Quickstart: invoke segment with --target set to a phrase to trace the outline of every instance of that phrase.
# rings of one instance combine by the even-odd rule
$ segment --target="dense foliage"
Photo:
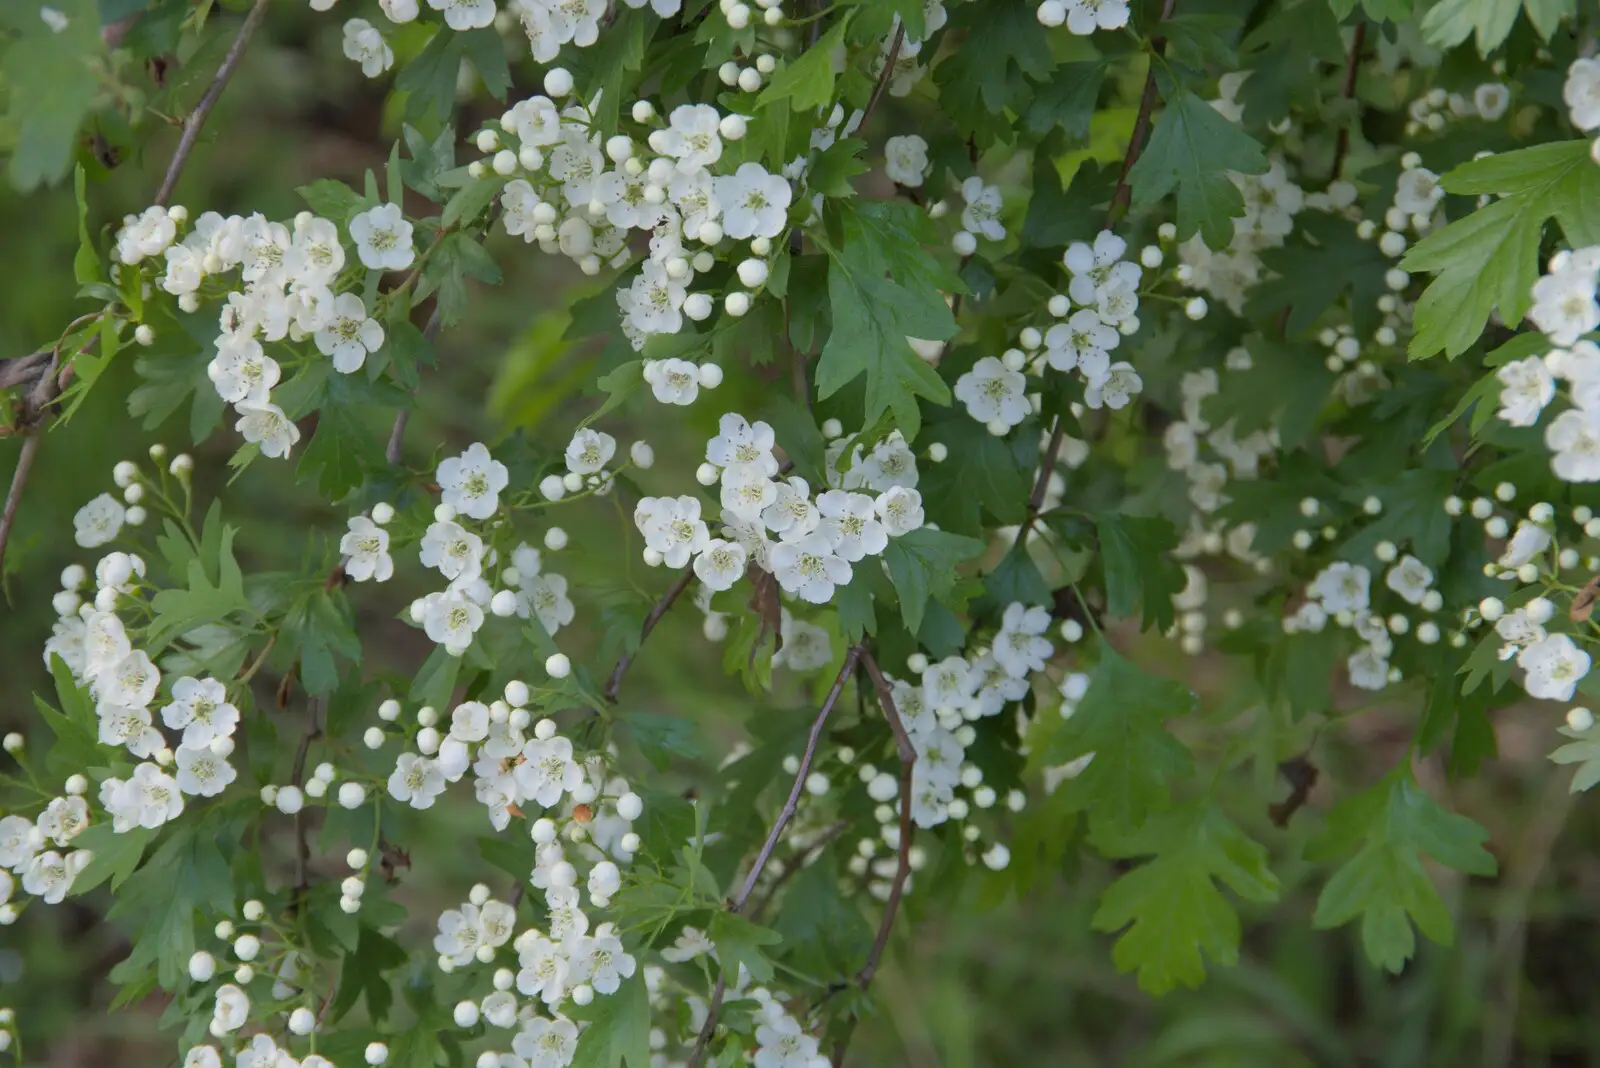
[[[1195,986],[1241,958],[1241,915],[1270,915],[1288,880],[1316,885],[1311,926],[1354,929],[1371,968],[1402,972],[1424,939],[1451,942],[1453,888],[1496,873],[1499,845],[1444,792],[1496,754],[1495,714],[1529,698],[1551,702],[1549,757],[1580,791],[1600,780],[1600,730],[1586,708],[1600,571],[1600,168],[1586,133],[1600,127],[1596,16],[1570,0],[1042,0],[648,3],[595,0],[313,0],[308,27],[386,91],[387,162],[351,182],[319,175],[274,216],[228,197],[178,204],[185,172],[222,157],[232,131],[208,120],[256,37],[292,5],[183,0],[65,0],[0,9],[7,173],[18,192],[63,184],[77,197],[76,316],[0,369],[0,410],[17,458],[0,533],[0,574],[13,582],[49,550],[10,535],[49,487],[29,478],[40,457],[109,409],[167,443],[104,457],[99,495],[72,502],[76,557],[51,599],[20,600],[50,678],[0,780],[0,923],[25,925],[70,897],[95,902],[132,942],[109,976],[119,1006],[157,1000],[184,1067],[840,1065],[885,957],[916,921],[1029,895],[1090,854],[1117,865],[1088,922],[1149,995]],[[525,258],[566,264],[514,300],[571,305],[537,343],[568,359],[564,380],[467,419],[480,440],[424,441],[409,416],[449,375],[438,353]],[[684,615],[701,622],[691,675],[736,677],[755,712],[737,742],[701,718],[693,693],[664,712],[633,674]],[[286,468],[320,517],[273,569],[244,567],[257,507],[235,488],[266,465]],[[1377,703],[1402,712],[1406,743],[1334,778],[1318,753]],[[126,159],[157,160],[146,204],[119,218],[100,194]],[[390,614],[428,651],[407,661],[357,624]],[[417,916],[415,869],[443,873],[451,907]],[[0,1038],[21,1063],[28,1022],[6,1014]]]

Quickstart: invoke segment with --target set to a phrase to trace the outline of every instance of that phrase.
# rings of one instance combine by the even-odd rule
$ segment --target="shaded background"
[[[1229,804],[1245,829],[1272,848],[1286,897],[1266,915],[1249,910],[1240,967],[1214,970],[1205,988],[1153,1001],[1110,964],[1110,938],[1088,931],[1096,897],[1116,871],[1069,842],[1061,869],[1024,900],[981,911],[974,900],[930,916],[913,893],[908,931],[876,981],[883,1011],[862,1025],[851,1063],[938,1068],[1021,1065],[1583,1065],[1600,1063],[1600,1022],[1592,1010],[1600,887],[1595,806],[1566,797],[1567,774],[1542,758],[1553,743],[1549,709],[1502,714],[1499,757],[1474,784],[1450,785],[1437,767],[1421,769],[1430,786],[1491,829],[1501,877],[1446,886],[1461,922],[1454,948],[1422,944],[1414,965],[1399,979],[1378,974],[1362,959],[1353,931],[1311,932],[1310,919],[1318,881],[1297,856],[1323,795],[1281,831],[1242,797]],[[174,198],[191,209],[290,217],[303,206],[292,190],[319,176],[359,183],[366,168],[380,169],[398,129],[396,108],[338,52],[338,19],[278,4],[214,116]],[[507,276],[502,288],[476,288],[467,322],[443,334],[408,433],[407,461],[421,468],[438,453],[519,429],[557,449],[592,402],[576,392],[592,377],[593,352],[558,343],[567,305],[594,283],[501,233],[488,246]],[[14,536],[0,630],[0,729],[30,731],[31,692],[50,689],[39,655],[53,618],[48,605],[60,568],[85,556],[71,544],[71,514],[110,483],[111,466],[161,439],[175,451],[188,446],[186,410],[150,435],[125,414],[135,349],[125,349],[72,424],[49,430]],[[175,1062],[171,1039],[156,1030],[159,1002],[111,1013],[105,973],[127,950],[123,932],[100,920],[104,890],[62,906],[31,908],[22,924],[0,930],[0,1002],[17,1010],[32,1064],[160,1066]],[[71,301],[75,219],[71,189],[21,197],[0,190],[0,353],[17,356],[49,344],[82,306]],[[630,674],[626,700],[637,707],[692,717],[717,749],[739,738],[744,721],[766,712],[720,673],[720,652],[700,637],[698,613],[685,604],[671,615]],[[226,516],[242,528],[238,554],[247,572],[298,566],[313,533],[337,534],[345,517],[294,486],[290,465],[259,460],[226,492]],[[639,481],[664,488],[688,478],[718,412],[761,408],[762,383],[731,373],[725,386],[690,409],[635,403],[607,420],[618,440],[649,439],[661,461]],[[621,538],[607,501],[561,519],[576,535],[553,567],[571,578],[579,616],[569,648],[598,671],[599,611],[589,593],[615,588]],[[405,888],[422,945],[439,909],[460,899],[478,856],[456,857],[461,830],[482,818],[468,802],[431,824],[437,838],[415,843]],[[1324,778],[1361,786],[1391,766],[1410,738],[1415,708],[1372,709],[1318,744]],[[354,591],[369,669],[411,673],[428,648],[394,619],[413,592],[400,583]],[[91,186],[91,225],[102,226],[146,205],[176,137],[160,134],[146,159],[124,159]],[[223,488],[237,435],[226,429],[194,451],[200,500]],[[879,120],[886,129],[914,129],[913,106],[887,100]],[[1222,665],[1200,664],[1199,685],[1214,696],[1230,687]],[[1196,668],[1159,642],[1147,654],[1174,674]],[[501,110],[483,99],[464,105],[464,131]],[[10,475],[18,443],[0,439],[0,474]],[[664,577],[634,575],[655,591]]]

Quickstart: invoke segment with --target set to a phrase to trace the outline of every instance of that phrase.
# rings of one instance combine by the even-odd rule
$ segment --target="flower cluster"
[[[223,300],[214,358],[206,369],[217,392],[240,416],[235,428],[267,457],[286,457],[301,435],[291,417],[272,401],[272,390],[284,375],[281,363],[264,351],[263,343],[286,342],[285,357],[300,365],[310,360],[302,350],[287,347],[309,340],[340,374],[353,374],[383,345],[385,332],[357,291],[361,271],[346,268],[346,252],[335,222],[301,211],[289,224],[272,222],[259,214],[244,217],[205,212],[179,242],[178,233],[190,217],[182,207],[153,207],[138,216],[128,216],[116,238],[116,257],[124,270],[160,256],[164,261],[157,280],[185,312],[197,311],[203,298]],[[411,223],[405,220],[398,205],[382,204],[352,216],[347,227],[361,265],[372,272],[409,268],[414,259]],[[220,278],[237,270],[240,287]]]
[[[1571,483],[1600,481],[1600,347],[1582,337],[1600,326],[1600,303],[1595,299],[1600,283],[1600,246],[1557,252],[1549,262],[1549,271],[1534,284],[1529,318],[1555,347],[1543,356],[1535,354],[1503,364],[1496,373],[1501,384],[1499,417],[1513,427],[1535,426],[1547,406],[1557,399],[1559,381],[1571,406],[1559,412],[1545,427],[1545,443],[1552,453],[1551,466],[1557,478]]]
[[[836,480],[839,486],[814,492],[803,476],[793,475],[781,479],[773,429],[761,420],[752,424],[734,412],[721,417],[718,436],[709,440],[699,479],[706,485],[720,485],[722,537],[712,538],[699,497],[642,498],[634,510],[634,521],[645,541],[645,561],[652,566],[691,567],[702,583],[714,592],[730,588],[752,565],[775,576],[782,590],[812,605],[830,602],[836,588],[850,583],[853,565],[884,552],[890,537],[906,534],[924,524],[921,497],[915,489],[915,462],[903,443],[885,442]]]

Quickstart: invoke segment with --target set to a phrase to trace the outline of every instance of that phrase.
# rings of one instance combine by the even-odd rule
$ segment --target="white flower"
[[[1044,335],[1047,362],[1052,368],[1065,372],[1079,367],[1085,376],[1092,379],[1105,373],[1110,363],[1108,352],[1118,346],[1121,335],[1113,326],[1105,324],[1093,309],[1085,308],[1077,311],[1065,322],[1052,325]]]
[[[255,406],[238,405],[240,417],[234,428],[249,442],[258,444],[262,455],[272,458],[285,457],[300,438],[300,430],[277,405],[267,403]]]
[[[630,302],[625,309],[626,321],[641,334],[674,334],[682,327],[682,309],[687,293],[685,282],[670,275],[665,266],[652,260],[646,261],[629,289],[616,291],[620,309],[625,296]]]
[[[27,864],[38,851],[39,845],[33,837],[34,824],[26,818],[18,815],[0,817],[0,867],[15,870]]]
[[[160,672],[145,652],[135,649],[100,673],[91,684],[91,690],[98,701],[108,704],[144,708],[153,700],[160,680]]]
[[[994,424],[1009,428],[1022,423],[1033,411],[1026,397],[1026,380],[1023,373],[1007,369],[1001,361],[993,357],[984,357],[958,379],[954,391],[955,397],[963,402],[972,418],[986,424]]]
[[[778,500],[778,484],[752,467],[735,467],[724,470],[721,478],[720,501],[725,512],[730,512],[740,520],[753,523],[760,521],[764,512]]]
[[[1142,379],[1128,362],[1120,361],[1111,365],[1104,376],[1090,379],[1085,389],[1085,404],[1094,409],[1105,407],[1120,409],[1126,406],[1142,389]]]
[[[783,589],[810,603],[827,603],[833,596],[835,587],[848,584],[852,573],[850,564],[836,553],[831,540],[819,530],[793,542],[782,542],[772,547],[770,554],[773,571]]]
[[[439,464],[436,474],[442,490],[442,502],[452,507],[459,513],[474,519],[489,519],[498,509],[498,495],[509,483],[509,473],[505,465],[493,459],[487,447],[480,442],[473,444],[459,456],[447,458]]]
[[[208,1045],[202,1045],[191,1048],[187,1054],[183,1063],[183,1068],[223,1068],[222,1061],[219,1053],[215,1047]]]
[[[409,268],[414,260],[412,223],[404,219],[400,205],[383,204],[356,215],[349,222],[350,237],[356,242],[358,255],[362,264],[370,269],[383,270],[395,270]],[[493,0],[480,0],[490,8],[490,19],[493,15]]]
[[[1050,641],[1042,636],[1050,626],[1051,618],[1047,609],[1015,602],[1008,605],[1002,616],[1001,630],[992,646],[992,655],[996,663],[1012,678],[1024,678],[1031,672],[1043,670],[1046,661],[1054,650]]]
[[[539,996],[548,1005],[557,1005],[565,998],[568,982],[569,964],[562,947],[547,938],[536,936],[524,943],[519,938],[518,949],[520,969],[516,977],[517,990],[527,996]],[[552,924],[552,934],[556,933]]]
[[[461,593],[446,590],[446,592],[429,594],[424,600],[424,629],[430,639],[444,646],[451,655],[462,655],[471,644],[475,633],[481,626],[484,618],[481,607]]]
[[[443,12],[446,24],[453,30],[458,32],[490,26],[494,21],[497,10],[494,0],[428,0],[429,8]]]
[[[81,547],[93,548],[112,542],[120,531],[125,521],[126,513],[123,503],[107,493],[102,493],[80,508],[74,516],[75,536],[76,543]]]
[[[213,1015],[213,1024],[218,1032],[229,1033],[238,1029],[247,1022],[250,1009],[250,1001],[244,990],[231,983],[220,986],[216,991]]]
[[[564,626],[571,623],[575,616],[575,607],[567,596],[568,582],[561,574],[551,573],[524,579],[522,585],[523,597],[528,607],[548,633],[553,636]]]
[[[780,621],[781,648],[772,656],[773,667],[782,666],[796,672],[811,671],[829,664],[833,658],[828,630],[794,616],[786,609],[782,609]]]
[[[546,739],[530,739],[522,749],[523,761],[517,765],[514,773],[517,784],[524,797],[546,808],[557,805],[564,794],[574,790],[585,781],[582,769],[573,759],[573,748],[570,740],[559,735]]]
[[[37,826],[40,832],[58,846],[65,846],[90,825],[90,813],[87,800],[83,796],[54,797],[39,818]],[[0,892],[0,903],[7,896]]]
[[[481,538],[452,521],[436,521],[428,527],[420,544],[420,561],[424,566],[437,568],[445,578],[452,580],[453,588],[458,589],[480,576],[484,547]]]
[[[1121,263],[1127,248],[1126,241],[1111,230],[1103,230],[1097,234],[1092,246],[1085,242],[1073,242],[1064,254],[1063,261],[1071,276],[1069,295],[1075,304],[1090,306],[1097,302],[1096,292],[1114,277],[1125,278],[1137,282],[1140,276],[1138,265]]]
[[[145,258],[161,255],[174,240],[176,233],[176,225],[165,208],[160,206],[152,206],[136,217],[129,216],[116,236],[116,254],[119,261],[127,265],[136,264]]]
[[[670,115],[668,128],[651,138],[652,146],[663,154],[674,158],[679,172],[691,174],[718,162],[722,153],[722,143],[719,130],[721,118],[716,108],[705,104],[686,105],[677,106]]]
[[[348,531],[340,540],[339,549],[347,558],[344,565],[344,574],[356,581],[374,580],[382,583],[391,578],[394,570],[393,561],[388,552],[389,533],[366,516],[355,516],[348,520]]]
[[[719,434],[708,441],[706,451],[706,461],[725,469],[747,468],[762,476],[771,477],[777,473],[778,465],[772,453],[776,437],[771,426],[761,421],[752,424],[736,413],[726,413],[719,419]]]
[[[817,1038],[803,1032],[797,1022],[786,1013],[775,1019],[770,1018],[756,1027],[757,1050],[753,1059],[754,1068],[809,1068],[819,1058]]]
[[[1445,194],[1443,188],[1439,183],[1438,175],[1420,166],[1405,171],[1399,176],[1393,205],[1409,215],[1429,216]]]
[[[173,701],[161,709],[162,720],[169,729],[183,730],[182,745],[193,748],[207,747],[214,739],[231,737],[240,719],[239,709],[227,702],[225,686],[215,679],[201,679],[185,676],[174,681],[171,692]]]
[[[667,567],[682,568],[692,555],[703,550],[709,542],[709,532],[701,516],[701,504],[698,498],[685,495],[674,498],[643,498],[635,508],[634,519],[648,547],[660,553]]]
[[[696,557],[693,565],[696,576],[710,589],[719,591],[729,589],[746,571],[748,555],[746,549],[738,543],[713,538]]]
[[[132,647],[121,621],[113,612],[96,612],[89,613],[85,620],[84,647],[85,668],[84,673],[88,678],[93,679],[119,661],[130,652]]]
[[[1532,561],[1550,546],[1552,538],[1549,529],[1530,520],[1521,520],[1513,535],[1508,541],[1498,563],[1501,568],[1514,569]]]
[[[1511,98],[1510,88],[1501,83],[1485,83],[1477,87],[1473,96],[1474,105],[1480,117],[1487,121],[1495,121],[1502,117],[1508,109]]]
[[[603,470],[615,455],[616,441],[611,435],[583,427],[574,434],[565,451],[565,457],[568,471],[580,475],[594,474]]]
[[[1066,25],[1070,33],[1081,36],[1091,35],[1098,29],[1118,29],[1126,25],[1129,17],[1129,5],[1127,0],[1065,0],[1067,12]]]
[[[796,475],[777,483],[775,500],[761,513],[761,521],[770,530],[786,540],[793,540],[815,530],[820,520],[820,513],[810,498],[810,489],[804,478]]]
[[[1527,647],[1518,655],[1517,663],[1526,673],[1524,688],[1531,697],[1557,701],[1567,701],[1571,699],[1577,685],[1588,673],[1591,661],[1589,655],[1581,650],[1567,634],[1555,634]]]
[[[688,361],[676,358],[646,363],[645,379],[651,386],[653,396],[659,403],[689,406],[697,399],[700,387],[698,366]]]
[[[927,143],[922,137],[913,134],[889,138],[885,144],[886,172],[891,181],[906,187],[922,187],[928,168]]]
[[[1578,129],[1586,131],[1600,127],[1600,58],[1578,58],[1571,64],[1563,89],[1563,98],[1569,108],[1571,121]]]
[[[1367,645],[1347,658],[1347,668],[1351,684],[1358,688],[1370,691],[1379,691],[1387,687],[1389,666],[1384,656],[1373,646]]]
[[[1331,564],[1318,574],[1306,591],[1309,596],[1321,602],[1324,609],[1331,614],[1343,611],[1359,612],[1369,607],[1370,601],[1370,585],[1371,575],[1367,568],[1341,561]]]
[[[197,749],[181,745],[175,752],[175,762],[177,770],[176,782],[179,789],[184,794],[209,797],[220,793],[236,778],[236,772],[224,758],[214,753],[209,746]]]
[[[1600,480],[1600,410],[1570,409],[1557,416],[1546,429],[1545,442],[1554,454],[1552,458],[1552,468],[1557,477],[1567,482],[1591,482]]]
[[[207,372],[219,396],[227,403],[249,407],[268,404],[271,390],[279,382],[281,370],[277,362],[265,354],[260,343],[253,338],[239,334],[218,334],[216,341],[217,355],[208,363]]]
[[[115,746],[120,745],[127,746],[136,756],[149,756],[164,744],[161,734],[152,727],[152,718],[149,710],[141,706],[124,706],[102,703],[97,707],[98,739],[101,744]]]
[[[892,486],[874,501],[874,508],[890,535],[899,536],[920,528],[925,520],[920,493],[915,489],[898,486]]]
[[[817,506],[822,518],[817,529],[833,544],[835,552],[847,562],[854,563],[869,555],[877,555],[886,549],[889,534],[886,527],[877,519],[874,499],[864,494],[838,490],[829,490],[818,496]]]
[[[331,357],[335,371],[345,374],[351,374],[362,367],[368,354],[377,351],[383,344],[384,330],[376,320],[367,316],[361,297],[347,292],[334,298],[327,324],[315,332],[314,339],[319,351]]]
[[[611,925],[602,923],[594,936],[583,940],[581,951],[573,955],[574,979],[588,982],[598,994],[607,995],[615,993],[622,979],[633,975],[636,969],[636,960],[624,951],[622,943],[611,931]]]
[[[1533,303],[1528,312],[1529,319],[1558,346],[1571,346],[1584,334],[1600,326],[1600,307],[1595,303],[1596,285],[1593,268],[1583,269],[1580,262],[1541,277],[1534,285],[1532,291]]]
[[[395,769],[387,781],[387,790],[390,796],[417,809],[428,809],[445,789],[446,781],[436,762],[429,758],[408,752],[400,755]]]
[[[672,963],[683,963],[711,953],[714,949],[714,945],[704,931],[693,927],[685,926],[672,946],[661,951],[662,958]]]
[[[478,701],[467,701],[457,706],[452,713],[449,736],[464,742],[481,742],[489,736],[490,711],[487,706]]]
[[[850,489],[866,488],[876,492],[883,493],[896,486],[915,489],[919,478],[915,457],[899,430],[895,430],[885,439],[877,444],[865,458],[858,461],[843,477],[843,488]],[[830,452],[829,468],[832,474],[834,468],[833,453]]]
[[[380,32],[364,19],[352,18],[344,24],[342,47],[346,58],[360,64],[363,74],[370,78],[375,78],[391,67],[394,61],[394,54]]]
[[[1430,569],[1414,556],[1406,554],[1386,573],[1385,584],[1409,604],[1420,605],[1433,583],[1434,575]]]
[[[577,1051],[577,1026],[566,1018],[547,1019],[542,1017],[534,1017],[526,1022],[523,1028],[514,1038],[512,1044],[513,1052],[531,1068],[568,1068]]]
[[[1554,399],[1555,389],[1553,377],[1542,359],[1538,355],[1503,365],[1495,374],[1501,384],[1499,417],[1512,426],[1527,427],[1535,424],[1543,410]]]
[[[345,253],[339,239],[337,226],[331,220],[313,217],[296,219],[292,242],[285,259],[285,271],[299,289],[315,285],[330,286],[345,264]]]
[[[745,241],[755,237],[775,238],[785,230],[792,192],[788,181],[780,175],[771,175],[759,163],[747,162],[740,165],[733,175],[715,177],[714,182],[715,197],[722,206],[722,220],[725,236]]]
[[[973,175],[964,180],[960,188],[965,203],[960,220],[964,229],[992,240],[1003,240],[1006,232],[998,219],[1003,206],[1002,196],[998,186],[986,185],[980,176]]]

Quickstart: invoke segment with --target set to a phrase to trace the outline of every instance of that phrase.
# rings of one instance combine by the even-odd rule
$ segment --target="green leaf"
[[[341,403],[330,403],[320,409],[315,432],[304,450],[297,470],[301,478],[315,477],[320,495],[331,503],[341,500],[351,491],[362,485],[367,471],[380,470],[386,463],[383,451],[372,432],[359,423],[360,407],[353,400]]]
[[[1244,214],[1243,196],[1229,178],[1228,171],[1257,175],[1266,171],[1269,163],[1257,142],[1192,93],[1163,79],[1163,96],[1167,104],[1156,121],[1148,145],[1129,173],[1133,211],[1144,212],[1176,189],[1177,197],[1177,238],[1181,241],[1199,232],[1211,249],[1226,249],[1233,237],[1233,219]]]
[[[1108,65],[1104,59],[1063,64],[1056,69],[1048,83],[1038,89],[1024,116],[1024,122],[1029,132],[1042,137],[1058,127],[1065,136],[1068,148],[1088,144],[1092,118]]]
[[[1496,872],[1495,858],[1481,847],[1488,833],[1472,819],[1446,811],[1418,786],[1404,766],[1373,787],[1341,802],[1328,815],[1326,828],[1307,850],[1311,860],[1325,860],[1355,852],[1333,875],[1320,893],[1312,923],[1325,930],[1361,918],[1363,945],[1371,962],[1392,972],[1399,972],[1416,948],[1411,922],[1433,941],[1446,946],[1453,941],[1453,921],[1444,902],[1422,864],[1423,854],[1442,865],[1467,874],[1489,876]]]
[[[1025,112],[1035,88],[1029,80],[1044,81],[1055,67],[1048,33],[1041,31],[1032,6],[1022,3],[953,6],[945,31],[946,39],[959,39],[962,43],[933,68],[932,78],[938,86],[941,106],[964,134],[972,134],[986,142],[994,141],[1012,123],[1008,117],[997,123],[994,117]]]
[[[332,179],[319,179],[297,189],[299,195],[313,213],[333,221],[342,228],[354,214],[373,206],[360,194],[343,182]]]
[[[850,21],[848,10],[826,34],[772,74],[769,82],[757,99],[756,106],[760,109],[787,100],[794,112],[814,112],[832,103],[834,88],[833,52],[843,43],[845,31]]]
[[[1088,809],[1096,822],[1108,821],[1112,828],[1133,829],[1150,813],[1167,805],[1169,782],[1192,774],[1192,762],[1188,750],[1165,729],[1165,720],[1191,713],[1196,700],[1188,688],[1176,681],[1136,667],[1106,646],[1077,709],[1051,738],[1044,760],[1051,767],[1095,754],[1079,776],[1060,785],[1074,811]]]
[[[1384,21],[1403,22],[1410,18],[1412,9],[1412,0],[1330,0],[1330,5],[1333,12],[1341,21],[1351,14],[1359,3],[1367,16],[1375,21]]]
[[[1348,294],[1348,302],[1359,334],[1370,333],[1375,327],[1376,302],[1387,290],[1383,276],[1392,263],[1380,252],[1375,241],[1363,241],[1357,235],[1354,223],[1337,215],[1308,212],[1297,218],[1295,232],[1282,247],[1261,252],[1262,263],[1275,275],[1252,288],[1246,300],[1245,315],[1265,319],[1286,308],[1290,310],[1284,332],[1291,337],[1304,336],[1316,327],[1323,312],[1343,295]]]
[[[87,224],[86,174],[80,163],[74,169],[74,188],[77,210],[79,245],[74,257],[74,278],[79,285],[103,282],[100,259]]]
[[[1125,617],[1131,615],[1136,605],[1142,605],[1142,626],[1165,630],[1174,623],[1173,596],[1182,591],[1186,581],[1183,570],[1168,554],[1178,545],[1178,534],[1172,523],[1162,518],[1126,516],[1110,513],[1099,513],[1094,517],[1105,575],[1108,611],[1112,616]]]
[[[461,665],[461,658],[450,655],[442,645],[436,647],[426,660],[416,676],[408,695],[409,700],[439,708],[448,708]]]
[[[694,721],[676,716],[642,712],[629,712],[616,717],[626,729],[647,760],[660,771],[666,771],[674,757],[690,760],[699,759],[704,754],[697,740],[697,730]]]
[[[613,411],[626,401],[643,382],[643,360],[633,360],[618,366],[597,380],[596,386],[608,396],[602,406],[585,419],[583,425],[588,425]]]
[[[456,191],[445,204],[440,222],[441,226],[448,228],[466,222],[470,222],[478,217],[505,185],[506,180],[496,174],[473,180]]]
[[[1428,42],[1440,48],[1451,49],[1473,35],[1480,55],[1486,56],[1501,45],[1509,35],[1519,12],[1526,6],[1530,21],[1540,36],[1548,40],[1563,18],[1573,16],[1576,0],[1441,0],[1423,16],[1421,27]]]
[[[827,481],[824,471],[826,444],[812,415],[804,407],[780,393],[772,398],[763,413],[763,419],[773,426],[777,443],[794,465],[795,472],[805,478],[812,487],[822,487]]]
[[[355,952],[346,953],[342,962],[336,996],[330,1010],[332,1023],[339,1021],[353,1008],[361,997],[365,995],[368,1013],[374,1022],[382,1022],[387,1016],[394,1000],[392,985],[382,974],[408,964],[410,958],[402,947],[367,924],[361,924]]]
[[[1531,302],[1531,290],[1540,273],[1540,247],[1546,222],[1555,217],[1574,247],[1600,242],[1600,172],[1589,155],[1589,142],[1579,140],[1540,145],[1467,163],[1445,175],[1442,182],[1448,192],[1465,195],[1495,194],[1502,198],[1422,239],[1400,261],[1404,270],[1432,272],[1435,276],[1418,301],[1415,315],[1416,331],[1408,351],[1414,360],[1441,350],[1453,358],[1477,341],[1492,311],[1512,329],[1520,323]]]
[[[930,517],[944,529],[976,536],[982,534],[986,516],[997,525],[1019,524],[1025,517],[1030,481],[1010,443],[991,434],[963,411],[929,424],[927,437],[948,447],[947,459],[939,464],[922,467],[924,505]],[[1037,455],[1036,442],[1026,445]]]
[[[1572,793],[1590,790],[1600,779],[1600,730],[1593,726],[1583,731],[1578,731],[1564,725],[1557,729],[1562,734],[1575,740],[1559,747],[1548,756],[1552,762],[1564,765],[1577,764],[1570,787]]]
[[[958,579],[957,564],[976,556],[984,550],[986,542],[924,527],[891,539],[883,555],[892,582],[899,597],[902,617],[908,630],[914,634],[918,631],[930,596],[942,600],[949,595]]]
[[[167,588],[156,594],[151,603],[155,613],[144,645],[152,652],[163,648],[175,638],[202,625],[221,622],[234,613],[253,611],[243,589],[243,576],[231,549],[237,529],[219,522],[219,535],[214,558],[190,560],[187,570],[187,588]],[[214,582],[208,575],[208,569],[218,576]],[[212,525],[208,523],[206,533],[209,539]]]
[[[88,68],[92,60],[103,55],[99,33],[100,23],[94,0],[53,0],[51,5],[66,21],[59,33],[41,17],[39,5],[28,3],[11,4],[0,15],[0,27],[18,31],[0,35],[12,41],[0,60],[4,73],[7,107],[4,120],[11,154],[9,172],[12,185],[23,193],[63,177],[73,160],[79,126],[91,108],[103,82]]]
[[[1109,857],[1126,858],[1150,855],[1153,859],[1122,876],[1105,891],[1091,922],[1094,929],[1110,932],[1126,929],[1117,940],[1112,958],[1120,971],[1136,971],[1140,988],[1160,996],[1179,985],[1196,988],[1205,978],[1205,959],[1227,966],[1237,965],[1241,926],[1236,910],[1217,886],[1219,881],[1245,900],[1262,903],[1277,899],[1280,884],[1269,868],[1266,848],[1251,839],[1211,803],[1192,802],[1171,811],[1155,814],[1133,834],[1096,833],[1094,845]]]
[[[499,32],[491,27],[481,27],[458,34],[465,48],[467,57],[483,81],[485,87],[493,98],[503,102],[512,83],[508,64],[504,40]]]
[[[465,51],[464,35],[440,27],[421,52],[396,76],[395,87],[408,94],[405,113],[409,119],[431,118],[440,123],[447,121],[455,103],[461,60]]]
[[[580,1037],[571,1068],[618,1068],[626,1062],[627,1068],[648,1068],[650,1061],[650,1007],[641,969],[624,981],[613,994],[596,998],[589,1026]]]
[[[73,881],[70,893],[74,896],[79,896],[109,880],[109,889],[115,893],[137,868],[145,849],[157,834],[156,830],[136,826],[120,834],[113,832],[110,822],[92,824],[73,839],[73,848],[92,851],[92,861]]]
[[[719,961],[735,976],[741,964],[749,971],[752,979],[759,983],[769,981],[774,974],[773,966],[760,947],[778,945],[783,940],[778,933],[752,923],[741,916],[723,910],[714,914],[711,921],[709,935],[716,947]]]

